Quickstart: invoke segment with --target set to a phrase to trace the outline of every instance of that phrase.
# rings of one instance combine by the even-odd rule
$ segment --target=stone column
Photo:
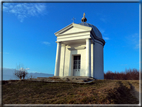
[[[89,38],[87,39],[86,40],[86,76],[91,77],[91,42]]]
[[[65,63],[66,51],[66,45],[64,43],[64,51],[63,64],[63,75],[64,77],[65,67]]]
[[[59,70],[60,66],[59,68],[60,64],[60,57],[61,47],[61,43],[59,41],[57,44],[56,56],[55,69],[54,76],[59,76]]]
[[[69,68],[69,72],[68,76],[71,76],[72,72],[72,57],[71,50],[70,50],[68,55],[69,59],[69,65],[68,70]]]

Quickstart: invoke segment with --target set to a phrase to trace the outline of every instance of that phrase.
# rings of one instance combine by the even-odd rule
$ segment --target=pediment
[[[64,28],[55,33],[56,36],[65,35],[79,33],[83,32],[87,32],[91,31],[92,28],[90,27],[84,26],[77,24],[73,23]]]

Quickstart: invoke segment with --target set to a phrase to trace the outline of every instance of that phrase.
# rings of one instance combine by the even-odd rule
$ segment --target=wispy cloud
[[[3,3],[3,11],[6,12],[11,13],[16,15],[20,21],[20,22],[24,22],[23,21],[26,17],[33,16],[39,16],[37,15],[42,14],[46,13],[44,12],[46,8],[45,4],[39,3]]]
[[[30,70],[30,68],[25,68],[27,69],[23,69],[26,70]]]
[[[100,20],[106,23],[108,21],[104,18],[100,18]]]
[[[99,17],[99,20],[105,23],[107,23],[109,18],[108,19],[108,15],[107,15],[102,11],[94,13],[97,14],[95,15]]]
[[[106,40],[110,40],[110,38],[108,37],[102,37]]]
[[[105,31],[105,30],[101,28],[99,28],[100,31],[103,35]]]
[[[133,45],[134,50],[135,49],[139,49],[140,42],[139,41],[139,34],[137,33],[133,33],[135,34],[132,34],[126,37],[126,39],[127,39],[129,44]]]
[[[129,64],[121,64],[121,66],[127,66]]]
[[[100,32],[102,33],[103,39],[108,40],[110,40],[110,38],[109,38],[107,33],[106,35],[105,29],[99,28]]]
[[[49,45],[50,43],[45,41],[41,43],[44,43],[42,44]]]

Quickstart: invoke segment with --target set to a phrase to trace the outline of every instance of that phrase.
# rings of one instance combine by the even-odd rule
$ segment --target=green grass
[[[122,80],[97,80],[92,83],[87,84],[81,83],[68,83],[64,82],[54,83],[41,82],[37,81],[38,82],[30,81],[16,81],[9,84],[3,84],[2,87],[3,100],[3,104],[137,104],[139,103],[137,99],[130,93],[131,88],[130,85],[131,84],[135,83],[135,86],[138,86],[138,81],[128,80],[130,81]]]

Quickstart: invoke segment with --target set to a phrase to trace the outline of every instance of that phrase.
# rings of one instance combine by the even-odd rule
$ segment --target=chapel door
[[[73,61],[73,76],[80,76],[80,55],[78,56],[74,56]]]

